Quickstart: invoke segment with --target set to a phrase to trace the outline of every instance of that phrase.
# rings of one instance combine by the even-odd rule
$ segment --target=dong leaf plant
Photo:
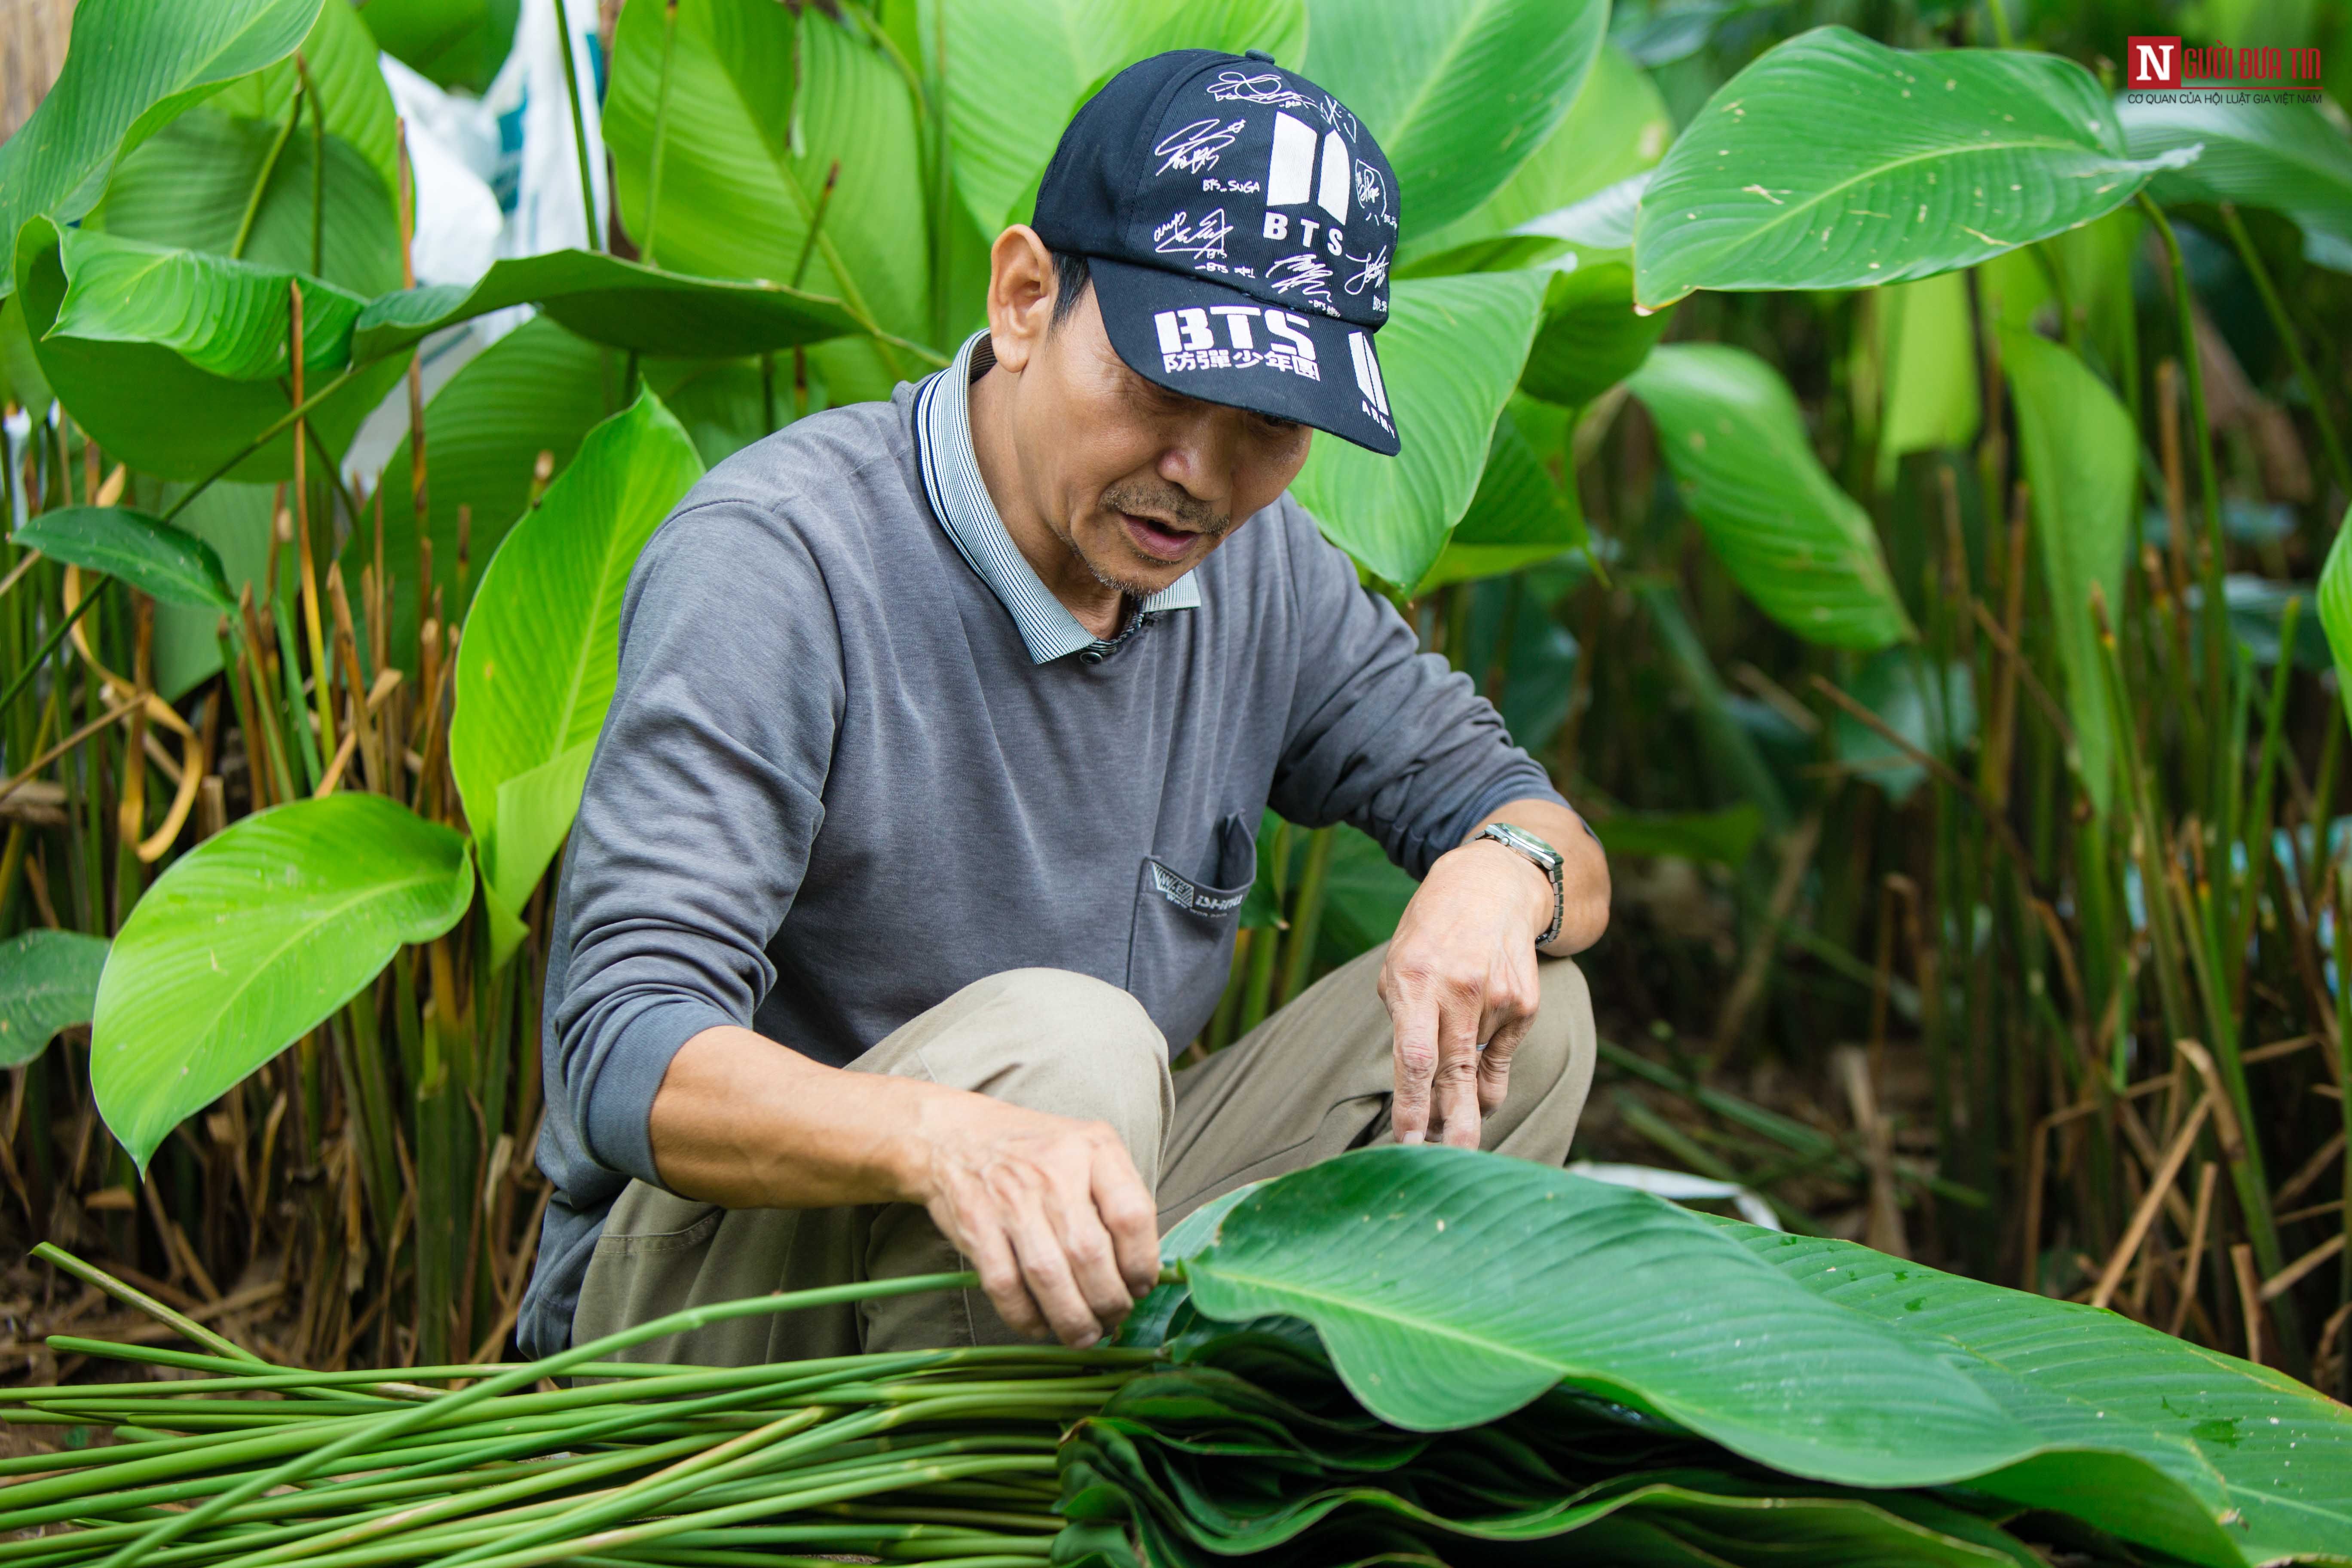
[[[173,1126],[351,1001],[403,945],[426,942],[450,931],[473,904],[478,856],[491,967],[505,965],[521,934],[519,914],[568,830],[615,677],[620,597],[638,547],[702,470],[691,442],[649,390],[631,408],[592,431],[572,464],[509,535],[485,576],[480,605],[457,668],[449,756],[473,841],[378,795],[335,793],[261,812],[184,855],[148,891],[117,934],[98,997],[92,1037],[94,1089],[110,1125],[142,1165]]]

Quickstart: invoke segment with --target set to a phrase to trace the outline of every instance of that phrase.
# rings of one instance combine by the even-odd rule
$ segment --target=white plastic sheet
[[[1752,1190],[1742,1185],[1690,1173],[1640,1165],[1579,1161],[1568,1163],[1569,1173],[1610,1184],[1631,1188],[1675,1201],[1696,1199],[1731,1202],[1745,1220],[1760,1227],[1780,1230],[1783,1228],[1769,1205]]]
[[[601,239],[610,203],[599,109],[605,70],[593,0],[569,0],[570,47],[581,90],[581,106],[596,216],[592,222],[583,208],[574,129],[563,62],[564,37],[553,0],[523,0],[511,52],[481,98],[446,90],[386,55],[381,68],[408,135],[416,194],[412,258],[419,284],[471,285],[497,260],[588,245],[592,232]],[[435,334],[418,346],[424,388],[428,398],[477,353],[530,318],[534,308],[523,304]],[[370,416],[345,457],[346,477],[372,485],[407,429],[406,391],[402,385]]]

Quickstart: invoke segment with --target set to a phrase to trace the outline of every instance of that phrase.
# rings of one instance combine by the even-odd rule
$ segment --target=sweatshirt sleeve
[[[1512,742],[1496,709],[1439,655],[1421,653],[1413,631],[1388,599],[1360,584],[1353,565],[1295,502],[1285,497],[1283,507],[1299,639],[1297,685],[1271,803],[1286,818],[1312,826],[1343,820],[1373,837],[1393,861],[1418,879],[1488,814],[1517,798],[1562,801],[1541,766]]]
[[[718,1024],[747,1026],[776,973],[764,950],[791,908],[824,814],[822,797],[844,701],[843,660],[833,613],[818,568],[799,539],[772,516],[740,500],[690,501],[650,539],[634,569],[622,610],[617,688],[583,785],[551,943],[544,1070],[554,1132],[596,1167],[656,1184],[649,1131],[650,1107],[673,1057],[690,1037]]]

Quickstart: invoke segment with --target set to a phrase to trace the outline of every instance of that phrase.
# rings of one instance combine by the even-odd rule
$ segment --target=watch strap
[[[1489,823],[1473,839],[1493,839],[1517,853],[1546,872],[1553,891],[1553,915],[1548,929],[1535,940],[1538,949],[1557,939],[1564,920],[1564,858],[1544,839],[1507,823]]]

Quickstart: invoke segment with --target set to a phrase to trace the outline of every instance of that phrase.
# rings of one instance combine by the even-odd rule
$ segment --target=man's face
[[[1020,396],[1014,401],[1014,449],[1024,499],[1098,581],[1139,597],[1158,592],[1197,565],[1238,525],[1276,500],[1304,466],[1311,432],[1301,425],[1169,392],[1132,372],[1111,347],[1091,288],[1071,313],[1035,342],[1021,374]]]

